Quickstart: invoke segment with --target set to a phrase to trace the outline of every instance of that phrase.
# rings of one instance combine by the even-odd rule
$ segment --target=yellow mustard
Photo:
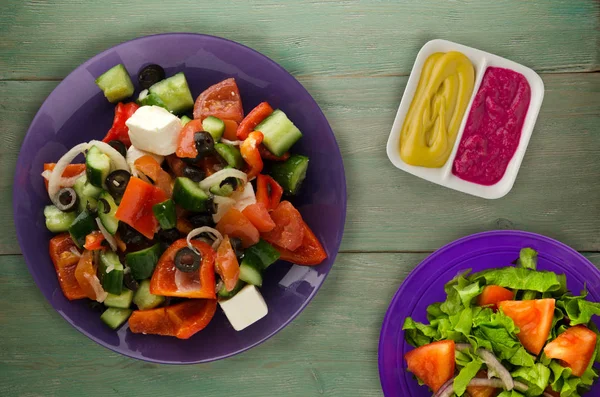
[[[402,127],[400,143],[400,154],[403,161],[411,165],[435,168],[443,167],[448,158],[454,145],[460,125],[473,91],[475,74],[473,65],[465,55],[459,52],[452,51],[447,53],[435,53],[428,57],[424,65],[417,88]]]

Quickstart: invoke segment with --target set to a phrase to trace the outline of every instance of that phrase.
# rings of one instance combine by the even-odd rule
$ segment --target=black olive
[[[244,254],[244,250],[242,245],[242,241],[240,238],[236,237],[231,237],[230,240],[231,245],[235,253],[237,259],[240,260],[243,258]]]
[[[145,67],[139,72],[138,76],[138,80],[139,84],[142,89],[147,89],[156,83],[166,78],[164,69],[160,65],[152,64]]]
[[[96,301],[93,301],[91,300],[87,302],[88,307],[94,311],[101,313],[105,310],[105,306],[103,304]]]
[[[127,153],[127,149],[124,143],[118,140],[112,140],[107,143],[116,150],[124,157],[126,157]]]
[[[119,233],[120,237],[125,244],[137,245],[142,244],[149,240],[140,233],[134,229],[130,226],[123,222],[119,222]]]
[[[194,228],[197,228],[205,226],[214,227],[215,224],[213,220],[212,215],[208,214],[201,213],[199,214],[195,214],[189,217],[188,219],[191,224]]]
[[[168,245],[172,244],[179,239],[180,239],[180,232],[175,228],[171,229],[161,229],[158,233],[158,237],[159,241],[163,242]]]
[[[108,190],[113,196],[122,196],[124,193],[131,176],[130,173],[125,170],[115,170],[108,175],[105,182]]]
[[[200,159],[213,153],[214,149],[214,140],[211,134],[205,131],[204,131],[194,133],[194,139],[197,151],[198,151],[198,158]]]
[[[98,204],[102,204],[103,209],[102,213],[107,214],[111,212],[111,207],[107,200],[103,198],[101,198],[98,200]]]
[[[196,253],[188,247],[184,247],[177,252],[175,256],[175,264],[176,268],[183,272],[191,272],[199,269],[201,260],[201,256]]]
[[[204,171],[199,168],[192,165],[186,165],[183,170],[183,176],[188,178],[195,182],[199,182],[203,180],[206,176]]]
[[[136,292],[139,287],[139,283],[135,280],[131,273],[132,272],[128,272],[124,274],[123,279],[124,285],[129,289]]]
[[[233,191],[234,189],[234,192],[237,188],[238,184],[238,179],[234,177],[228,177],[221,181],[220,185],[219,185],[221,188],[226,185],[228,184],[231,185]]]
[[[68,212],[72,211],[76,209],[76,205],[78,200],[76,192],[71,188],[61,188],[57,194],[57,201],[56,206],[60,211]]]

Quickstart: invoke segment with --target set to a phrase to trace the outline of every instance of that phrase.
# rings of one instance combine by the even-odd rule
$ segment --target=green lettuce
[[[519,258],[517,264],[521,267],[527,269],[536,270],[537,266],[537,262],[538,252],[530,248],[524,248],[520,250]]]
[[[508,267],[503,268],[493,269],[473,274],[469,278],[470,282],[475,282],[479,281],[482,285],[497,285],[516,290],[527,290],[539,292],[554,292],[563,295],[566,291],[566,278],[562,275],[558,275],[552,272],[544,271],[537,271],[524,268]]]
[[[453,385],[454,391],[457,396],[461,396],[464,394],[469,383],[476,375],[483,365],[482,361],[477,358],[475,358],[464,366],[459,372],[459,374],[454,378]]]
[[[582,324],[588,324],[591,320],[592,316],[596,315],[600,315],[600,303],[587,301],[586,298],[588,294],[587,291],[582,291],[580,296],[575,296],[565,295],[556,301],[556,306],[563,310],[564,314],[569,318],[571,326]]]
[[[511,373],[514,379],[519,380],[527,384],[530,388],[527,392],[528,395],[532,395],[534,396],[541,395],[546,388],[548,386],[551,372],[549,368],[541,363],[538,363],[528,367],[520,367]]]

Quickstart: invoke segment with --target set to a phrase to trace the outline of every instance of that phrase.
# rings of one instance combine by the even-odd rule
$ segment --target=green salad
[[[548,396],[575,397],[585,395],[599,375],[593,364],[600,361],[599,331],[591,320],[594,315],[600,315],[600,304],[586,299],[588,293],[585,289],[580,295],[574,295],[568,290],[565,275],[537,269],[537,251],[524,247],[514,265],[473,273],[469,270],[459,275],[445,285],[446,300],[427,306],[428,324],[417,322],[408,316],[403,326],[406,341],[417,348],[405,354],[408,369],[438,397],[466,396],[477,397],[492,397]]]

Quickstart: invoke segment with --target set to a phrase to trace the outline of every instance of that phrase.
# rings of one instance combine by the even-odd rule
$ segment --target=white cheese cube
[[[165,156],[174,153],[176,150],[179,133],[182,127],[180,119],[162,107],[154,106],[142,106],[125,122],[129,130],[129,136],[132,143],[137,149],[156,154]]]
[[[236,331],[240,331],[261,319],[268,314],[268,309],[263,297],[254,285],[247,285],[240,290],[235,296],[227,300],[220,300],[219,304],[233,327]]]

